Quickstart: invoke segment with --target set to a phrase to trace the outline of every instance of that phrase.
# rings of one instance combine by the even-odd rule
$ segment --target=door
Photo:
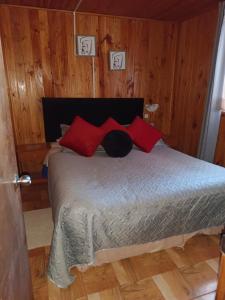
[[[221,236],[220,245],[221,256],[220,259],[219,272],[217,289],[216,294],[216,300],[224,300],[225,298],[225,279],[224,281],[225,275],[225,234],[224,229]]]
[[[20,189],[13,184],[13,180],[18,171],[17,166],[15,152],[9,101],[7,90],[7,86],[3,60],[1,40],[0,41],[0,300],[28,300],[32,299],[32,294],[30,272],[28,262],[28,257],[23,217],[22,213],[20,193]]]

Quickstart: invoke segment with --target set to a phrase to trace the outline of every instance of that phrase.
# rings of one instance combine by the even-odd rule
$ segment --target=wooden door
[[[218,283],[216,294],[216,300],[224,300],[225,298],[225,233],[224,228],[223,233],[221,236],[220,247],[220,249],[221,253],[219,270]]]
[[[20,189],[15,187],[13,180],[18,171],[17,167],[13,134],[9,102],[5,72],[3,61],[1,39],[0,42],[0,300],[28,300],[32,299],[32,294],[30,272],[28,262],[28,256],[25,233],[23,216],[21,206]]]

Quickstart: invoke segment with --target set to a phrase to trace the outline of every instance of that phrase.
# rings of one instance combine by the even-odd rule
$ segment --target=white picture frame
[[[76,52],[78,56],[96,56],[96,37],[94,36],[81,35],[77,35],[76,38]]]
[[[126,51],[110,51],[109,54],[109,60],[110,70],[115,71],[127,70],[126,69]]]

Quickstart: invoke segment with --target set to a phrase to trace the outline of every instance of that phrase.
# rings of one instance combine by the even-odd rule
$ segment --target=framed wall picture
[[[126,68],[126,52],[124,51],[110,51],[109,54],[109,56],[110,70],[117,71],[121,70],[125,70]]]
[[[76,38],[76,45],[77,55],[82,56],[96,56],[96,40],[95,36],[91,36],[77,35]]]

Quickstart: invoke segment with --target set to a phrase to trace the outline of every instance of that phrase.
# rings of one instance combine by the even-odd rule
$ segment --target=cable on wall
[[[95,57],[92,57],[92,78],[93,94],[93,98],[96,98],[96,88],[95,71]],[[75,41],[76,33],[77,33],[76,30],[76,13],[81,4],[83,0],[80,0],[77,4],[73,12],[73,27],[74,35],[74,39]],[[74,54],[76,54],[75,43],[74,41]]]

